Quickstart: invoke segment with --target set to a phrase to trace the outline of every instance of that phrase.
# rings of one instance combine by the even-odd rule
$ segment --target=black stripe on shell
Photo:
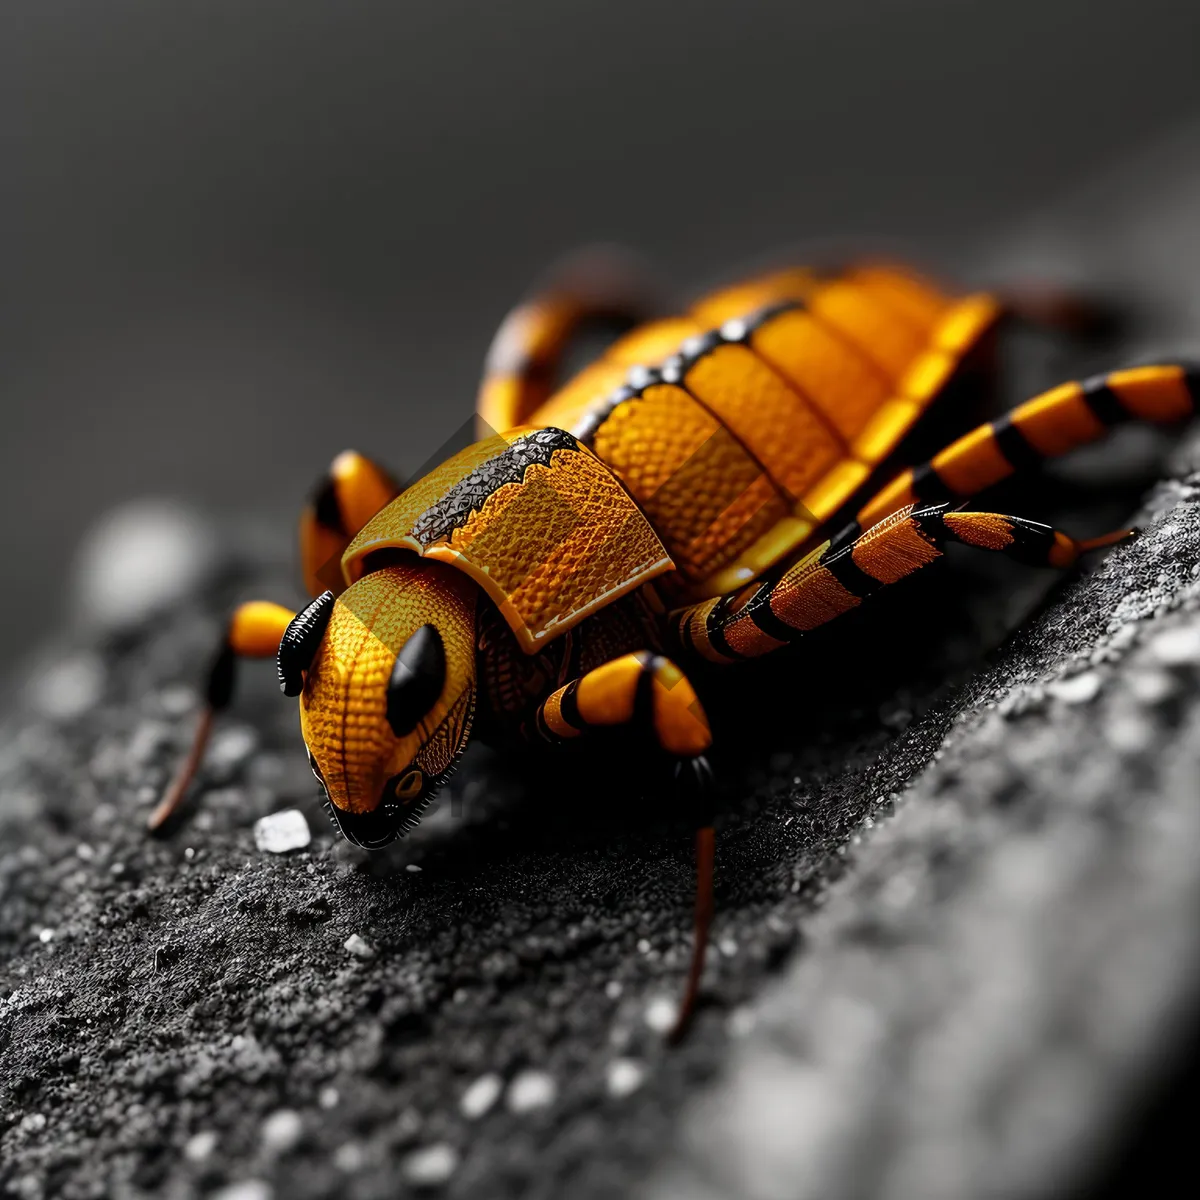
[[[534,464],[549,465],[554,452],[558,450],[580,451],[576,439],[560,429],[546,428],[529,433],[513,441],[507,448],[478,466],[446,492],[443,498],[420,514],[413,524],[412,534],[423,548],[449,537],[452,532],[466,523],[472,514],[481,510],[488,498],[504,485],[523,481],[527,469]]]
[[[676,353],[669,356],[658,367],[634,366],[629,369],[625,384],[590,409],[576,429],[579,441],[592,447],[597,431],[617,408],[628,401],[640,398],[647,388],[663,383],[682,386],[685,375],[700,359],[725,344],[746,344],[760,325],[786,311],[804,309],[800,301],[789,300],[771,304],[750,312],[747,316],[726,321],[721,327],[685,339]]]

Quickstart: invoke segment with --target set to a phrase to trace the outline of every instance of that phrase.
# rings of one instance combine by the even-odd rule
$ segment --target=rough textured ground
[[[1000,660],[937,712],[951,722],[932,764],[852,841],[853,870],[832,888],[819,915],[804,923],[805,949],[750,1013],[720,1090],[696,1107],[685,1128],[686,1154],[653,1190],[661,1196],[817,1197],[860,1194],[938,1198],[1055,1193],[1125,1112],[1154,1053],[1186,1035],[1200,977],[1194,914],[1200,910],[1200,503],[1200,442],[1193,443],[1143,516],[1143,539],[1076,584],[1008,646]]]
[[[196,698],[188,686],[229,603],[252,594],[295,596],[275,530],[237,529],[230,553],[203,554],[192,576],[169,555],[201,534],[180,518],[110,530],[107,557],[126,553],[162,585],[157,614],[131,612],[128,590],[83,567],[80,630],[48,650],[18,690],[0,737],[0,1182],[11,1196],[389,1196],[429,1187],[457,1196],[691,1196],[1039,1196],[1086,1184],[1099,1146],[1126,1125],[1181,1040],[1197,998],[1196,903],[1200,889],[1200,439],[1180,444],[1141,516],[1143,536],[1066,580],[959,556],[846,627],[782,673],[754,672],[716,697],[729,791],[720,822],[719,913],[705,1008],[688,1043],[668,1052],[656,1031],[686,963],[691,851],[684,830],[633,766],[613,757],[588,771],[532,770],[476,752],[439,811],[394,852],[372,860],[335,841],[323,825],[288,705],[277,697],[267,666],[245,672],[245,686],[209,757],[202,807],[167,841],[147,841],[140,824],[187,739]],[[1083,203],[1096,228],[1060,221],[1053,242],[1125,279],[1138,242],[1184,226],[1195,182],[1167,176],[1146,193]],[[1099,529],[1136,508],[1148,467],[1112,476],[1117,460],[1023,493],[1019,512],[1066,505],[1073,530]],[[291,806],[306,812],[314,837],[306,849],[275,856],[255,847],[254,820]],[[1188,260],[1178,251],[1153,267],[1186,315]],[[777,700],[771,721],[739,718],[755,695]],[[1157,319],[1154,336],[1177,341],[1187,327]],[[1062,365],[1029,359],[1034,376]]]

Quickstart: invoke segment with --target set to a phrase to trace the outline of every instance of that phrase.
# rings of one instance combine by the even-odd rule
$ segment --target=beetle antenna
[[[694,1011],[704,966],[711,922],[714,910],[713,887],[715,849],[715,835],[713,826],[709,824],[697,829],[695,842],[696,864],[696,890],[693,945],[691,961],[684,992],[675,1023],[668,1036],[668,1041],[673,1044],[680,1041],[689,1027]]]

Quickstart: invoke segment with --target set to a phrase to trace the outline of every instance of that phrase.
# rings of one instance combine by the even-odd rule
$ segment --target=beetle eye
[[[422,772],[414,767],[399,777],[393,790],[394,797],[398,800],[408,800],[418,796],[424,784]]]
[[[386,712],[388,722],[397,737],[402,737],[412,732],[436,702],[444,686],[446,673],[446,657],[441,637],[434,625],[426,624],[412,634],[397,654],[387,689]]]

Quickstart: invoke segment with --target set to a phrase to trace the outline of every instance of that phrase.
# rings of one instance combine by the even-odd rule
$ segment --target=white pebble
[[[548,1106],[553,1103],[557,1093],[557,1086],[553,1078],[545,1072],[531,1069],[522,1072],[515,1077],[509,1087],[507,1095],[507,1104],[510,1110],[516,1113],[521,1113]]]
[[[477,1078],[464,1092],[460,1101],[460,1111],[469,1119],[478,1119],[487,1113],[497,1101],[503,1089],[503,1080],[497,1073],[488,1073]]]
[[[615,1000],[619,999],[623,991],[623,986],[621,982],[617,980],[610,980],[605,985],[605,995],[611,1000]]]
[[[418,1187],[429,1187],[443,1183],[451,1177],[457,1168],[459,1159],[457,1151],[447,1143],[437,1143],[410,1153],[403,1161],[402,1172],[407,1182]]]
[[[607,1089],[610,1095],[617,1098],[628,1096],[640,1088],[645,1078],[645,1069],[642,1063],[637,1060],[628,1058],[618,1058],[609,1063],[607,1070]]]
[[[271,1200],[273,1194],[270,1185],[264,1181],[256,1179],[248,1179],[228,1185],[212,1194],[212,1200]]]
[[[37,1133],[42,1131],[47,1125],[47,1119],[45,1115],[41,1113],[31,1113],[23,1117],[18,1126],[19,1131],[25,1133]]]
[[[1047,692],[1067,705],[1080,705],[1090,703],[1098,694],[1102,686],[1102,677],[1096,672],[1083,672],[1083,673],[1054,681],[1047,685]]]
[[[311,841],[311,834],[305,815],[297,809],[285,809],[261,818],[254,824],[254,837],[257,848],[262,852],[279,854],[308,846]]]
[[[637,941],[636,947],[639,953],[643,955],[649,954],[652,948],[652,945],[649,939],[642,938]]]
[[[292,1109],[280,1109],[269,1115],[263,1122],[260,1133],[264,1148],[270,1153],[283,1154],[294,1148],[300,1142],[303,1132],[303,1125],[300,1115]]]
[[[1149,645],[1149,653],[1163,664],[1170,666],[1184,666],[1200,662],[1200,624],[1173,627],[1160,633],[1152,639]]]
[[[44,714],[52,719],[65,721],[79,717],[98,702],[104,689],[104,672],[98,660],[91,656],[82,655],[45,666],[31,681],[33,704]]]
[[[200,1162],[208,1158],[215,1151],[218,1141],[217,1133],[210,1130],[197,1132],[184,1144],[184,1155],[190,1162]]]
[[[182,684],[177,683],[168,685],[159,692],[157,697],[159,706],[165,715],[173,717],[181,717],[191,712],[197,707],[198,698],[194,690]]]
[[[1107,721],[1105,727],[1105,735],[1108,745],[1119,752],[1131,754],[1141,753],[1149,749],[1154,743],[1156,734],[1154,725],[1135,712],[1128,714],[1116,714]]]
[[[411,863],[406,865],[405,870],[410,873],[419,873],[424,869],[417,864]]]
[[[339,1146],[334,1153],[334,1162],[339,1170],[350,1173],[360,1170],[367,1163],[367,1154],[365,1149],[360,1143],[351,1141]]]
[[[327,1086],[322,1088],[318,1096],[318,1104],[320,1108],[327,1110],[336,1107],[340,1100],[340,1095],[337,1089],[332,1086]]]
[[[352,955],[361,959],[371,959],[375,954],[375,949],[372,944],[356,933],[349,936],[344,943],[344,949]]]
[[[258,734],[251,728],[244,725],[232,725],[221,729],[214,735],[206,754],[206,768],[211,773],[219,773],[226,775],[240,767],[253,754],[258,744]]]
[[[211,527],[195,514],[168,500],[150,499],[129,503],[103,516],[86,535],[75,565],[76,604],[85,619],[96,626],[114,629],[138,626],[151,614],[191,594],[211,569],[216,557],[216,542]]]
[[[650,1002],[645,1011],[644,1018],[647,1025],[656,1032],[665,1034],[673,1027],[677,1016],[677,1011],[675,1003],[666,997],[658,997]]]
[[[55,936],[55,931],[51,928],[42,928],[39,932],[38,937],[39,941],[44,944],[52,941]]]
[[[736,1007],[731,1011],[727,1019],[727,1028],[731,1036],[738,1037],[747,1036],[754,1029],[756,1022],[755,1012],[746,1005]]]
[[[1167,672],[1159,669],[1138,670],[1131,674],[1129,680],[1130,689],[1135,699],[1141,703],[1149,705],[1158,705],[1175,694],[1179,687],[1177,679]]]

